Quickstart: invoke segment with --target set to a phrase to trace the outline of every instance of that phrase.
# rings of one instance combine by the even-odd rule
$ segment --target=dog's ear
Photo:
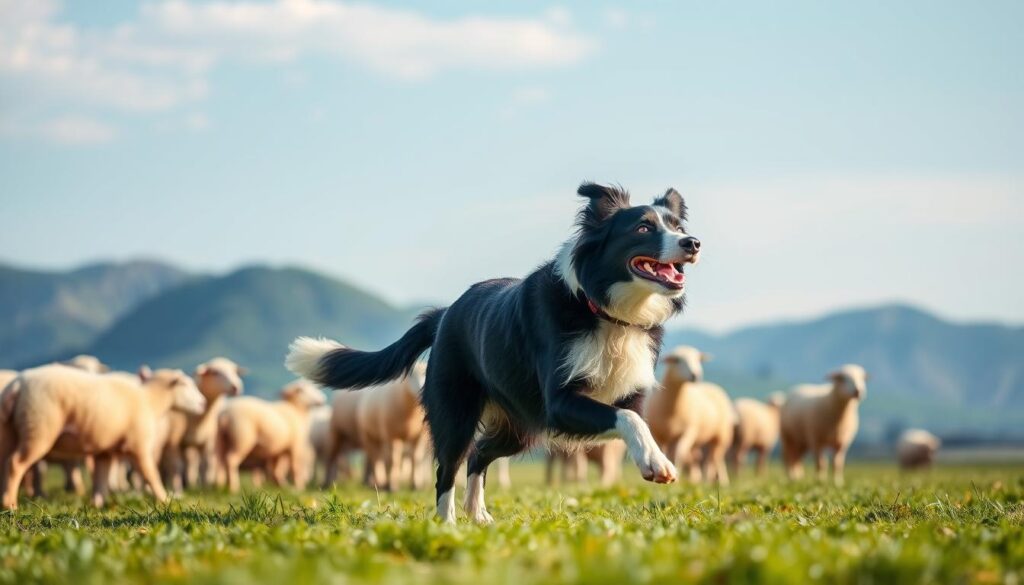
[[[588,182],[584,182],[578,189],[577,194],[590,200],[586,212],[588,218],[599,222],[603,221],[619,210],[630,206],[629,195],[625,190],[615,187],[610,187]]]
[[[687,208],[684,200],[681,194],[673,188],[669,188],[664,195],[655,199],[652,205],[666,207],[675,215],[685,220],[686,218]]]

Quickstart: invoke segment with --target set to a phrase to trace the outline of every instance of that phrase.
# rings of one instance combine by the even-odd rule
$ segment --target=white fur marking
[[[480,524],[488,524],[494,521],[492,516],[487,512],[484,499],[484,479],[482,475],[478,474],[470,474],[467,481],[467,488],[465,505],[465,509],[471,520]]]
[[[289,345],[289,352],[285,360],[285,365],[288,370],[301,377],[310,378],[315,374],[319,367],[319,362],[323,355],[330,351],[345,346],[335,341],[323,338],[298,337]]]
[[[563,243],[556,257],[555,265],[555,270],[566,284],[571,292],[576,293],[581,289],[581,285],[578,279],[573,261],[573,252],[577,242],[577,238],[571,238]]]
[[[437,515],[444,523],[455,524],[456,522],[456,518],[454,502],[454,486],[447,491],[441,494],[437,503]]]
[[[625,327],[601,321],[596,331],[574,340],[566,360],[562,365],[565,374],[563,379],[566,383],[577,378],[583,378],[589,383],[591,390],[590,397],[606,404],[611,404],[639,390],[647,390],[658,386],[653,367],[654,357],[650,336],[647,332],[631,327]]]
[[[654,440],[648,426],[638,414],[629,410],[618,410],[616,417],[615,434],[625,441],[631,458],[635,461],[645,479],[652,480],[659,478],[674,482],[676,475],[675,467],[663,454]]]

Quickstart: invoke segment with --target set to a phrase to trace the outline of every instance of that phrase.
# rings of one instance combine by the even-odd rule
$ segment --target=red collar
[[[646,327],[618,319],[612,316],[600,307],[584,293],[581,291],[582,296],[586,302],[589,309],[594,315],[604,320],[620,326],[632,327],[640,329],[644,331],[651,331],[655,327]]]

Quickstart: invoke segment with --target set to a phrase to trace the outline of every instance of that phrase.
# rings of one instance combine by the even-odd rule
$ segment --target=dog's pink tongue
[[[671,282],[680,283],[684,281],[685,277],[683,273],[677,271],[672,264],[658,264],[656,270],[658,275]]]

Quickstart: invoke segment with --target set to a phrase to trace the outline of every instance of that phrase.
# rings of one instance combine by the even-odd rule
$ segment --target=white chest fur
[[[564,383],[580,377],[588,382],[591,391],[588,396],[605,404],[611,404],[639,390],[649,390],[657,385],[653,363],[654,355],[649,334],[634,327],[626,327],[602,321],[595,332],[575,340],[562,367]]]

